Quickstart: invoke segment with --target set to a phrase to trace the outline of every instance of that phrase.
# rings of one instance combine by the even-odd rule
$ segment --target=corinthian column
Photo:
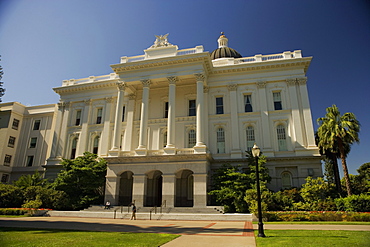
[[[172,77],[167,77],[167,78],[169,82],[169,92],[168,113],[167,134],[167,143],[166,148],[174,148],[175,146],[175,105],[176,89],[176,85],[177,77],[171,76]]]
[[[110,150],[118,151],[120,144],[120,140],[121,134],[120,136],[122,121],[122,112],[123,102],[124,92],[126,87],[124,82],[120,81],[118,82],[117,83],[118,93],[116,105],[115,121],[114,128],[113,136],[112,149]]]
[[[141,116],[140,127],[139,140],[139,144],[138,149],[146,149],[147,145],[147,131],[148,119],[149,99],[149,90],[151,82],[151,81],[147,79],[145,80],[141,80],[143,87],[142,101],[141,108]]]
[[[204,84],[205,76],[202,74],[195,74],[196,80],[197,91],[196,108],[196,146],[194,147],[201,147],[201,149],[196,149],[197,152],[205,152],[204,135],[203,133],[204,129],[204,122],[202,121],[204,118]]]

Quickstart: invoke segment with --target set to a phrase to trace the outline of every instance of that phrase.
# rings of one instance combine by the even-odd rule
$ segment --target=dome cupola
[[[229,47],[228,46],[228,38],[225,36],[223,32],[221,32],[221,35],[218,40],[218,48],[211,53],[211,58],[212,60],[222,58],[232,58],[230,57],[236,58],[240,58],[242,57],[240,53],[239,53],[235,50]]]

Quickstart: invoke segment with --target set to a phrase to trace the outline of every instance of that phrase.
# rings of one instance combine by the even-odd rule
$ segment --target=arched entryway
[[[176,178],[175,191],[175,207],[193,207],[194,199],[193,201],[194,193],[194,179],[192,170],[184,169],[179,171],[175,174]]]
[[[157,170],[152,170],[154,171],[147,172],[146,175],[146,182],[145,195],[144,206],[146,207],[161,206],[162,202],[162,185],[163,183],[162,172]]]
[[[130,171],[125,171],[120,175],[119,192],[119,200],[118,204],[120,205],[127,206],[132,202],[133,180],[133,173]]]

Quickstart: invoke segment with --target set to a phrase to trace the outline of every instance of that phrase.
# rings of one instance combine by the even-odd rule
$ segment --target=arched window
[[[217,153],[225,153],[225,133],[223,128],[218,128],[217,131]]]
[[[100,138],[101,137],[97,136],[94,138],[93,145],[93,152],[94,154],[98,154],[98,150]]]
[[[292,187],[292,181],[291,174],[288,172],[283,172],[281,176],[282,182],[282,188],[284,189],[288,189]]]
[[[74,159],[76,155],[76,150],[77,146],[78,138],[74,138],[72,141],[71,154],[70,159]]]
[[[189,131],[188,136],[188,148],[193,148],[196,144],[196,133],[194,129],[193,129]]]
[[[277,135],[278,145],[279,151],[287,151],[287,144],[285,128],[283,125],[278,125],[276,129],[277,129]]]
[[[251,151],[253,147],[255,142],[255,138],[254,127],[252,126],[248,126],[246,129],[246,133],[247,147],[247,151]]]

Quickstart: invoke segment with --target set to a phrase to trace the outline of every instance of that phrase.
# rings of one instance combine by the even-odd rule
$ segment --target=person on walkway
[[[131,220],[134,220],[132,219],[136,220],[136,207],[134,203],[132,203],[132,213]]]
[[[105,208],[103,209],[110,209],[111,204],[109,200],[108,200],[105,205]]]

